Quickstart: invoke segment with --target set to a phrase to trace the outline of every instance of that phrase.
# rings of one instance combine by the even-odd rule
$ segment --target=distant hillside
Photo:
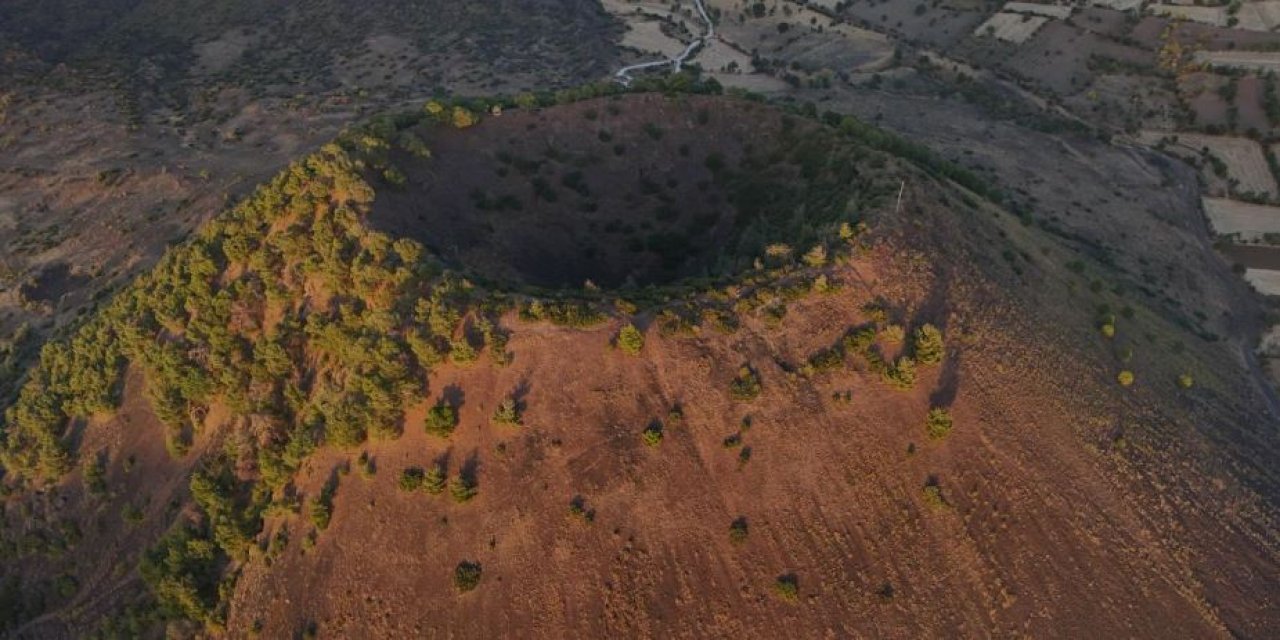
[[[0,7],[0,39],[10,51],[0,70],[28,77],[64,64],[79,72],[71,82],[92,82],[96,77],[120,89],[141,108],[182,107],[210,99],[205,93],[223,81],[257,95],[316,95],[340,89],[421,91],[423,87],[446,84],[501,85],[523,75],[551,83],[556,76],[577,79],[603,75],[613,59],[612,38],[617,28],[598,3],[582,0],[504,0],[479,3],[444,0],[372,0],[367,2],[263,0],[223,0],[215,3],[165,0],[105,0],[97,3],[66,0],[15,0]]]
[[[86,318],[70,340],[47,345],[3,424],[4,518],[0,523],[0,624],[16,637],[438,637],[730,636],[1261,636],[1280,624],[1274,431],[1232,355],[1105,283],[1109,267],[1079,259],[1055,237],[1000,208],[1000,191],[928,152],[847,116],[767,104],[680,76],[627,94],[614,84],[497,99],[443,102],[377,119],[300,160],[168,254],[158,266]]]

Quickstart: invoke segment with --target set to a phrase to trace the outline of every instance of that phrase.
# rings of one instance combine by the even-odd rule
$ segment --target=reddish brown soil
[[[251,566],[238,585],[230,629],[234,635],[259,622],[265,637],[281,637],[314,623],[322,637],[519,636],[752,637],[786,632],[801,637],[1059,636],[1190,637],[1259,636],[1280,622],[1275,507],[1274,437],[1225,378],[1238,366],[1193,345],[1200,386],[1181,397],[1171,390],[1179,362],[1144,351],[1129,365],[1141,378],[1130,390],[1115,385],[1110,349],[1089,323],[1088,297],[1068,300],[949,253],[920,253],[911,247],[934,243],[915,230],[838,273],[846,288],[794,304],[779,329],[752,320],[733,336],[662,337],[651,329],[641,358],[624,356],[608,347],[617,325],[586,331],[510,322],[515,360],[510,367],[445,368],[430,378],[431,398],[461,396],[461,425],[448,442],[421,432],[423,409],[410,413],[403,438],[367,447],[379,467],[375,478],[343,477],[331,526],[307,554],[295,542],[271,568]],[[787,371],[864,319],[860,304],[884,295],[907,325],[933,320],[946,328],[952,348],[944,367],[926,372],[914,392],[896,392],[854,367],[808,381]],[[399,470],[440,460],[476,468],[481,494],[468,505],[395,489]],[[974,247],[991,240],[962,211],[948,211],[949,221],[916,209],[938,240],[968,228]],[[744,361],[759,369],[765,392],[753,402],[734,401],[728,383]],[[331,451],[312,460],[301,487],[310,494],[356,453]],[[524,427],[494,426],[487,420],[497,401],[519,389],[527,408]],[[921,422],[930,405],[951,405],[958,426],[944,442],[928,441]],[[639,432],[678,404],[686,416],[656,449],[643,446]],[[462,560],[481,562],[484,577],[477,591],[458,595],[451,584],[453,568]],[[771,585],[783,573],[798,577],[800,600],[790,604],[772,594]],[[722,444],[750,416],[748,463]],[[590,525],[569,517],[569,502],[579,495],[596,516]],[[732,545],[727,527],[739,516],[750,522],[747,543]],[[1069,277],[1061,268],[1034,268],[1030,281],[1056,283]],[[934,480],[949,506],[931,509],[921,491]],[[1005,235],[1020,243],[1036,236],[1011,222]],[[302,537],[303,520],[289,519],[293,539]],[[851,403],[832,398],[849,390]]]
[[[165,448],[165,428],[155,416],[144,394],[145,379],[136,369],[126,375],[122,406],[116,416],[101,416],[77,428],[81,457],[86,460],[98,456],[109,460],[104,478],[109,493],[100,498],[85,495],[81,471],[74,472],[63,484],[45,496],[43,507],[25,525],[38,532],[49,521],[75,521],[84,540],[71,548],[80,588],[75,599],[13,631],[15,638],[76,637],[97,628],[105,616],[115,615],[123,604],[131,601],[141,584],[136,568],[144,552],[167,528],[184,503],[191,470],[215,439],[205,438],[182,461],[171,458]],[[41,575],[40,557],[22,559],[25,575]],[[208,420],[210,431],[219,431],[225,424],[215,410]],[[124,514],[132,507],[140,511],[138,522],[130,522]]]
[[[779,327],[750,315],[735,335],[664,336],[641,315],[648,342],[638,358],[609,347],[621,319],[585,331],[503,319],[512,333],[510,365],[441,366],[428,378],[429,400],[408,413],[402,438],[366,446],[379,471],[371,478],[341,475],[330,525],[306,551],[307,514],[269,516],[263,538],[287,526],[290,543],[270,565],[259,555],[244,568],[230,603],[228,637],[290,638],[313,625],[320,637],[895,637],[1267,637],[1280,625],[1280,543],[1277,539],[1277,433],[1236,354],[1196,337],[1133,299],[1090,289],[1052,235],[987,207],[964,205],[950,187],[911,173],[901,212],[878,228],[870,253],[831,269],[838,291],[793,301]],[[941,367],[924,369],[913,392],[893,391],[855,363],[811,379],[795,373],[807,357],[867,320],[864,303],[884,299],[895,321],[909,328],[931,321],[946,330],[949,354]],[[163,457],[160,432],[132,376],[121,418],[90,425],[81,451],[110,450],[111,510],[147,495],[156,510],[180,493],[188,469]],[[85,522],[86,540],[74,551],[95,578],[94,600],[59,609],[21,631],[31,637],[83,636],[117,592],[136,580],[105,566],[130,562],[159,533],[158,526],[128,533],[111,524],[98,533]],[[475,473],[480,494],[468,504],[396,489],[400,470],[439,461]],[[322,449],[301,472],[297,486],[306,499],[361,452]],[[443,396],[460,403],[461,425],[447,441],[424,434],[424,406]],[[1101,303],[1138,306],[1111,341],[1098,336],[1095,311]],[[759,371],[764,394],[748,403],[730,397],[729,381],[744,362]],[[931,406],[950,406],[956,428],[945,440],[929,441],[922,421]],[[525,406],[524,427],[493,425],[489,418],[500,399],[514,393]],[[452,584],[453,569],[462,561],[480,562],[484,575],[476,590],[460,595]],[[225,444],[216,414],[197,438],[196,456]],[[796,577],[800,597],[789,603],[771,591],[782,574]],[[664,421],[665,439],[657,448],[643,445],[640,432],[655,420]],[[729,523],[745,517],[750,534],[740,546],[730,542]],[[723,442],[736,433],[752,453],[746,462]],[[575,497],[595,514],[589,524],[569,515]],[[1196,387],[1180,392],[1173,382],[1183,370],[1195,371]],[[1125,389],[1114,382],[1121,367],[1137,373],[1137,383]],[[946,505],[930,506],[922,489],[936,483]],[[79,483],[71,478],[64,507],[74,514]],[[119,468],[123,456],[136,451],[139,464],[127,475]],[[678,425],[667,418],[674,405],[684,412]]]

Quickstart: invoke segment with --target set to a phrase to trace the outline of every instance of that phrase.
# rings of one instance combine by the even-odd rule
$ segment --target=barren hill
[[[847,116],[779,108],[694,85],[693,91],[624,94],[591,86],[574,95],[447,103],[380,119],[299,162],[210,224],[83,323],[73,339],[49,346],[4,422],[3,623],[15,637],[203,635],[237,637],[773,637],[919,637],[932,636],[1267,637],[1280,627],[1275,423],[1240,356],[1196,335],[1056,237],[1002,209],[999,191],[923,150]]]

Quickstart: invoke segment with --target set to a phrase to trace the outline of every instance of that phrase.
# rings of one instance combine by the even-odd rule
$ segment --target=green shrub
[[[451,498],[458,504],[469,502],[478,494],[478,486],[474,479],[462,474],[451,479],[448,484]]]
[[[522,419],[520,409],[517,402],[514,398],[508,397],[502,400],[495,410],[492,419],[495,424],[517,426],[522,425]]]
[[[319,497],[310,501],[310,519],[317,530],[323,531],[329,526],[332,515],[332,508],[329,502],[323,499],[323,497]]]
[[[815,373],[820,373],[833,371],[842,367],[844,362],[843,355],[839,349],[835,348],[831,348],[822,350],[812,355],[808,360],[809,369]]]
[[[472,126],[480,120],[477,116],[461,106],[455,106],[452,111],[451,122],[454,127],[458,129],[464,129]]]
[[[86,490],[92,495],[99,496],[104,495],[107,491],[107,487],[105,479],[105,466],[103,462],[97,455],[88,458],[84,463],[82,468],[83,480]]]
[[[411,467],[403,470],[399,476],[398,487],[402,492],[415,492],[419,490],[423,487],[424,477],[424,470],[419,467]]]
[[[373,477],[376,473],[376,466],[374,462],[367,452],[362,452],[357,461],[357,467],[362,477],[367,478]]]
[[[426,470],[421,483],[421,489],[431,495],[438,495],[442,493],[446,487],[447,480],[445,471],[443,467],[439,465],[435,465]]]
[[[767,327],[775,328],[780,326],[786,315],[788,310],[786,305],[782,303],[775,303],[763,309],[763,319]]]
[[[784,601],[791,603],[797,602],[799,595],[798,579],[793,573],[777,577],[772,589],[775,595]]]
[[[572,301],[546,301],[536,300],[521,308],[520,313],[521,319],[546,321],[561,326],[580,328],[584,328],[597,325],[605,320],[606,316],[586,302]]]
[[[880,302],[870,302],[863,305],[862,310],[864,314],[872,324],[877,325],[887,322],[888,317],[888,312],[885,308],[884,304]]]
[[[451,341],[449,355],[451,361],[455,363],[462,364],[472,363],[478,359],[479,354],[475,347],[464,336]]]
[[[1194,380],[1191,374],[1184,372],[1178,376],[1177,383],[1180,388],[1185,389],[1191,389],[1194,385]]]
[[[901,390],[909,390],[914,387],[916,380],[916,369],[914,360],[908,357],[904,356],[898,359],[893,365],[883,370],[882,375],[883,380],[894,388]]]
[[[580,496],[576,496],[570,501],[569,510],[569,516],[573,519],[588,524],[592,523],[595,517],[595,513],[593,509],[589,509],[586,505],[585,499]]]
[[[877,334],[875,328],[870,326],[867,326],[850,331],[842,340],[842,345],[847,353],[863,354],[875,344]]]
[[[616,340],[616,345],[618,349],[630,355],[638,355],[644,346],[645,340],[643,333],[638,330],[634,325],[629,323],[620,330]]]
[[[301,544],[301,548],[304,553],[308,552],[314,548],[318,540],[318,534],[315,529],[311,529],[303,538]]]
[[[192,526],[182,525],[165,535],[144,554],[139,566],[139,572],[155,598],[155,602],[163,616],[205,623],[216,622],[219,597],[217,586],[226,557],[218,553],[211,542]]]
[[[743,365],[739,370],[737,375],[732,381],[730,385],[730,389],[732,396],[736,399],[744,401],[749,401],[757,398],[760,394],[762,389],[760,380],[757,374],[747,365]]]
[[[945,347],[941,331],[931,324],[926,324],[918,328],[914,335],[913,346],[914,357],[919,364],[927,366],[939,364],[943,359],[945,354]]]
[[[127,504],[122,510],[121,515],[124,522],[131,526],[139,524],[144,520],[144,513],[142,509],[136,505],[132,504]]]
[[[931,482],[923,486],[922,493],[925,504],[931,508],[938,509],[946,508],[947,504],[941,492],[940,486],[935,482]]]
[[[481,565],[477,562],[463,561],[455,569],[453,581],[455,588],[461,593],[472,591],[479,585],[482,575],[482,570]]]
[[[388,167],[383,172],[383,177],[385,181],[395,187],[404,187],[407,183],[407,178],[404,173],[395,167]]]
[[[928,413],[926,419],[926,430],[927,434],[930,439],[939,440],[944,438],[951,432],[953,425],[953,420],[948,411],[944,408],[933,408]]]
[[[732,543],[737,544],[742,544],[747,540],[749,532],[748,523],[746,517],[739,517],[732,522],[729,528],[729,538]]]
[[[418,158],[426,159],[431,157],[431,151],[421,139],[410,131],[404,131],[398,137],[397,142],[403,149]]]
[[[899,344],[905,339],[905,332],[902,326],[895,324],[891,324],[884,327],[880,333],[880,338],[890,344]]]
[[[664,440],[664,434],[661,425],[653,422],[642,431],[642,439],[645,445],[651,447],[656,447]]]
[[[684,421],[684,415],[682,407],[677,405],[669,409],[667,416],[667,426],[674,428],[680,427]]]
[[[449,437],[457,425],[458,419],[456,409],[450,405],[442,401],[428,410],[425,426],[426,433],[444,438]]]
[[[826,265],[828,258],[826,247],[820,244],[814,246],[801,257],[804,263],[811,267],[820,267]]]
[[[1121,370],[1117,376],[1117,382],[1122,386],[1127,387],[1132,385],[1135,381],[1135,376],[1133,372],[1128,370]]]

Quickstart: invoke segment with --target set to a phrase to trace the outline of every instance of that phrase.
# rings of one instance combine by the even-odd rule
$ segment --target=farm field
[[[176,0],[6,0],[0,3],[0,639],[579,638],[1273,638],[1280,621],[1280,303],[1280,79],[1280,0],[1227,4],[1226,0],[948,0],[937,2],[823,0],[222,0],[199,12]]]
[[[1073,9],[1069,6],[1032,3],[1028,2],[1008,2],[1002,7],[1001,12],[1012,13],[1021,13],[1041,16],[1058,19],[1065,19],[1071,16]]]
[[[779,3],[761,16],[745,10],[742,4],[729,0],[707,0],[708,8],[730,18],[721,20],[717,28],[718,37],[741,51],[756,52],[760,57],[810,73],[825,70],[848,73],[877,71],[887,67],[893,60],[894,48],[889,38],[883,34],[842,21],[834,21],[823,13],[798,3],[787,1]]]
[[[1195,61],[1215,67],[1221,67],[1231,69],[1240,69],[1264,72],[1280,71],[1280,52],[1248,51],[1195,51],[1194,56]]]
[[[1274,31],[1280,23],[1280,1],[1274,0],[1266,0],[1259,2],[1243,2],[1235,16],[1238,21],[1236,27],[1245,30],[1268,32]]]
[[[990,36],[1002,40],[1014,43],[1023,43],[1032,37],[1049,19],[1042,16],[1001,12],[995,14],[975,29],[974,34],[978,36]]]
[[[1129,11],[1139,9],[1143,4],[1145,0],[1089,0],[1089,6],[1103,7],[1119,11]]]
[[[1280,270],[1252,269],[1248,269],[1245,274],[1245,278],[1259,293],[1272,296],[1280,296]]]
[[[622,46],[636,49],[643,52],[656,54],[661,57],[671,57],[680,53],[686,47],[684,43],[664,33],[662,29],[663,23],[656,20],[637,19],[630,21],[628,30],[621,42]]]
[[[1234,14],[1225,6],[1202,6],[1198,4],[1161,4],[1155,3],[1147,5],[1148,11],[1154,15],[1177,18],[1217,27],[1230,27],[1243,31],[1272,32],[1280,22],[1280,3],[1275,0],[1266,0],[1259,2],[1243,2]]]
[[[1237,236],[1240,240],[1249,241],[1261,240],[1266,234],[1280,234],[1280,207],[1261,205],[1221,198],[1202,198],[1203,205],[1215,232],[1227,236]]]
[[[1225,164],[1228,177],[1236,181],[1234,191],[1261,194],[1271,198],[1277,196],[1277,185],[1259,143],[1248,138],[1210,135],[1183,132],[1177,133],[1145,130],[1138,135],[1143,144],[1154,146],[1166,141],[1171,152],[1194,158],[1198,157],[1206,150]]]
[[[1221,7],[1212,7],[1188,5],[1166,4],[1149,4],[1146,9],[1154,15],[1191,21],[1212,26],[1223,26],[1227,23],[1225,10]]]
[[[1259,245],[1229,244],[1219,249],[1232,262],[1250,269],[1269,270],[1275,270],[1280,271],[1280,247]]]

